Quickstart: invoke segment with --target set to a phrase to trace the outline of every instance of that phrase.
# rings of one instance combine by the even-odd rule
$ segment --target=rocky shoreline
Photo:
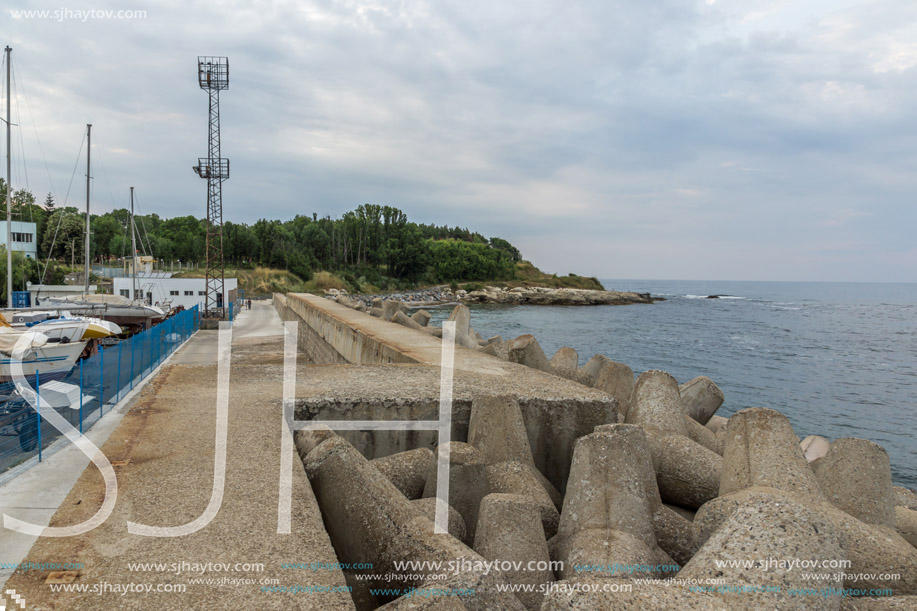
[[[347,296],[350,300],[361,302],[368,308],[372,307],[373,301],[377,299],[398,301],[414,307],[462,303],[524,305],[614,305],[651,304],[665,299],[648,294],[625,291],[607,291],[567,288],[529,287],[506,288],[495,286],[487,286],[481,289],[469,292],[461,289],[454,291],[446,285],[432,288],[386,294],[348,294],[345,290],[333,289],[326,290],[326,296],[334,300],[341,296]]]

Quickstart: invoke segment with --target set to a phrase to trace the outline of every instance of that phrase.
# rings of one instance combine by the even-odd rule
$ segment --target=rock
[[[465,540],[467,535],[465,523],[461,515],[452,506],[448,506],[448,524],[447,529],[449,534],[459,540]],[[435,516],[438,499],[434,498],[417,498],[410,501],[412,505],[424,516],[432,523],[435,523]]]
[[[555,374],[568,379],[575,379],[576,373],[578,366],[578,353],[573,348],[565,347],[561,347],[550,360],[550,364]]]
[[[898,486],[893,486],[894,502],[896,506],[900,506],[917,511],[917,493],[907,488]]]
[[[427,448],[419,448],[413,450],[402,452],[372,460],[371,464],[390,480],[407,498],[412,500],[421,498],[426,481],[427,475],[433,463],[433,452]]]
[[[478,526],[475,538],[474,550],[486,559],[508,563],[519,562],[520,568],[500,569],[511,584],[531,584],[537,586],[534,592],[520,592],[516,595],[529,610],[539,610],[544,594],[536,589],[538,585],[554,581],[548,550],[538,511],[527,497],[509,494],[490,494],[482,500]],[[535,563],[532,570],[527,570],[531,563]]]
[[[897,506],[894,508],[895,514],[896,529],[899,534],[913,546],[917,549],[917,511],[912,510],[905,507]]]
[[[410,317],[421,326],[426,327],[429,323],[431,319],[431,315],[428,311],[423,309],[419,309],[414,312]]]
[[[480,502],[488,493],[486,463],[482,454],[472,445],[455,441],[448,443],[449,455],[449,494],[448,503],[462,515],[466,526],[467,543],[473,542],[477,523]],[[427,475],[423,498],[437,497],[437,465],[435,460]],[[438,451],[443,452],[447,446],[438,446]]]
[[[774,488],[820,500],[823,498],[818,483],[803,454],[798,439],[786,417],[776,411],[764,408],[750,408],[738,412],[731,417],[727,428],[719,492],[721,496],[753,486],[761,486]]]
[[[808,435],[800,444],[804,456],[809,464],[815,460],[824,456],[827,452],[830,446],[830,441],[823,437],[815,435]]]
[[[684,411],[693,419],[703,425],[707,424],[711,418],[723,403],[724,395],[721,389],[709,378],[705,376],[699,376],[679,386],[680,394]]]
[[[538,511],[544,533],[547,538],[553,537],[557,531],[559,520],[559,512],[539,477],[534,466],[514,461],[508,461],[487,466],[487,482],[488,490],[492,493],[509,494],[526,497]]]
[[[888,455],[882,447],[866,439],[842,438],[831,443],[827,454],[812,467],[821,491],[833,505],[864,522],[894,528],[895,524],[894,497],[892,489],[890,463]]]
[[[551,366],[546,356],[535,338],[530,334],[526,334],[518,337],[508,342],[506,347],[507,353],[507,360],[549,373],[553,373]]]
[[[625,422],[630,423],[654,426],[665,432],[686,436],[687,431],[677,383],[673,377],[663,371],[651,370],[640,375],[634,387],[632,404],[625,417]]]
[[[724,429],[728,422],[728,418],[723,417],[721,416],[715,415],[704,425],[710,430],[716,434],[722,429]]]

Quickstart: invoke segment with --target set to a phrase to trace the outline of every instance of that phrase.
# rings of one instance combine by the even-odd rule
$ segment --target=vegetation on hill
[[[546,275],[522,260],[522,253],[508,241],[499,237],[488,238],[467,228],[419,224],[408,220],[404,212],[391,206],[364,204],[338,218],[299,215],[288,221],[261,219],[251,225],[226,221],[223,228],[225,265],[240,279],[240,285],[254,294],[340,288],[358,292],[378,292],[441,284],[503,283],[508,286],[530,285],[596,288],[598,281],[571,276],[561,277]],[[32,263],[14,265],[17,280],[37,282],[48,257],[61,263],[51,263],[45,282],[60,282],[62,265],[80,266],[83,262],[84,215],[76,207],[58,207],[50,193],[42,206],[36,204],[33,194],[22,190],[13,193],[13,219],[36,222],[39,266]],[[173,262],[202,264],[205,256],[205,220],[189,216],[164,219],[154,214],[135,216],[137,250],[152,256],[171,268]],[[93,263],[114,264],[130,256],[129,211],[122,208],[91,218],[91,256]],[[5,195],[5,185],[0,179],[0,203]],[[0,204],[0,214],[5,215],[5,208]]]

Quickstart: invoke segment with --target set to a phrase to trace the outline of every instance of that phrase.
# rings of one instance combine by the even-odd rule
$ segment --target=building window
[[[206,291],[199,291],[198,294],[200,296],[204,296],[206,295]]]
[[[12,240],[15,242],[26,243],[30,243],[33,241],[33,237],[31,233],[12,232]]]
[[[192,296],[194,295],[194,291],[190,290],[183,291],[185,296]]]
[[[177,290],[171,290],[170,292],[170,296],[177,296],[179,295],[179,291]]]
[[[121,289],[120,291],[120,295],[124,297],[128,297],[129,299],[129,289]]]

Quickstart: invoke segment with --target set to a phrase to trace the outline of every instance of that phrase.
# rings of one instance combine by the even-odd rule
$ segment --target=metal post
[[[41,407],[40,400],[40,395],[39,372],[36,368],[35,377],[35,387],[37,403],[37,425],[38,447],[39,462],[42,462],[42,450],[41,427],[41,416],[40,411]]]
[[[134,374],[134,356],[135,348],[134,344],[135,344],[134,340],[135,336],[133,334],[131,337],[131,359],[130,382],[130,389],[132,390],[133,386]]]
[[[120,401],[120,393],[121,387],[120,380],[121,362],[122,348],[122,344],[119,340],[118,347],[118,354],[117,377],[116,385],[117,389],[117,396],[116,403]]]
[[[6,209],[7,231],[6,245],[7,265],[7,307],[12,309],[12,237],[11,224],[12,220],[11,213],[12,198],[11,177],[11,116],[10,112],[11,104],[11,89],[10,84],[11,62],[11,47],[5,46],[7,72],[6,87],[7,96],[6,113],[6,124],[7,176]]]
[[[100,345],[99,347],[100,365],[100,393],[99,397],[100,405],[100,419],[103,414],[104,396],[104,357],[103,353],[104,347]]]
[[[90,185],[91,175],[90,171],[91,135],[91,124],[87,124],[87,160],[86,205],[85,254],[85,278],[84,293],[89,294],[90,258]]]
[[[83,361],[81,358],[80,363],[80,397],[79,420],[79,429],[81,436],[83,433]]]

